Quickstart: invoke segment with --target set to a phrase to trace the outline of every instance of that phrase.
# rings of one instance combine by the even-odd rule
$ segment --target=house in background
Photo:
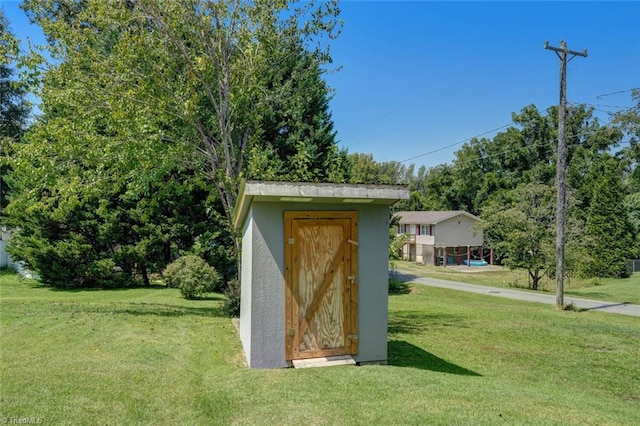
[[[398,233],[407,235],[407,241],[402,248],[401,258],[418,263],[437,266],[456,265],[468,265],[493,263],[492,252],[487,253],[483,252],[483,231],[474,227],[481,219],[465,211],[402,211],[394,214],[398,219]],[[476,254],[472,259],[472,252],[475,248]],[[481,263],[488,257],[487,263]]]

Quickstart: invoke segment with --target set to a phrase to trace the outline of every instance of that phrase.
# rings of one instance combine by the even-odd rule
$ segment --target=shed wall
[[[253,252],[252,247],[254,220],[253,222],[252,211],[249,211],[242,229],[241,271],[240,273],[241,285],[240,328],[240,338],[244,348],[246,358],[249,365],[251,364],[251,331],[252,327],[251,316],[252,293],[251,289],[252,265]]]

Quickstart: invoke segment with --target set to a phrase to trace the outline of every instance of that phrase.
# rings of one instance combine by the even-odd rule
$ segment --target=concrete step
[[[292,362],[294,368],[301,368],[322,367],[342,365],[356,365],[355,360],[349,355],[344,355],[342,356],[324,357],[294,360]]]

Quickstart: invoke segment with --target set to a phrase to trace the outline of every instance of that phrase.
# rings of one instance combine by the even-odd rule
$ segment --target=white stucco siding
[[[457,216],[444,221],[440,222],[435,226],[434,239],[435,245],[441,247],[445,246],[449,247],[462,246],[480,246],[483,242],[483,234],[481,230],[475,230],[474,227],[477,221],[464,215]]]

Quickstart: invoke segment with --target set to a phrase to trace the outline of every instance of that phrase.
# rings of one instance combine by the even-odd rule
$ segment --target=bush
[[[390,277],[388,283],[388,290],[389,294],[406,294],[410,293],[410,289],[409,285],[405,282],[401,281],[397,278],[393,277]]]
[[[223,310],[225,314],[231,317],[239,317],[240,311],[240,284],[239,279],[235,278],[228,281],[227,286],[224,292],[226,296],[226,298],[223,303]]]
[[[165,268],[163,275],[168,287],[179,288],[183,297],[187,299],[195,299],[205,293],[213,291],[220,279],[218,272],[201,258],[194,255],[188,255],[179,258]]]

